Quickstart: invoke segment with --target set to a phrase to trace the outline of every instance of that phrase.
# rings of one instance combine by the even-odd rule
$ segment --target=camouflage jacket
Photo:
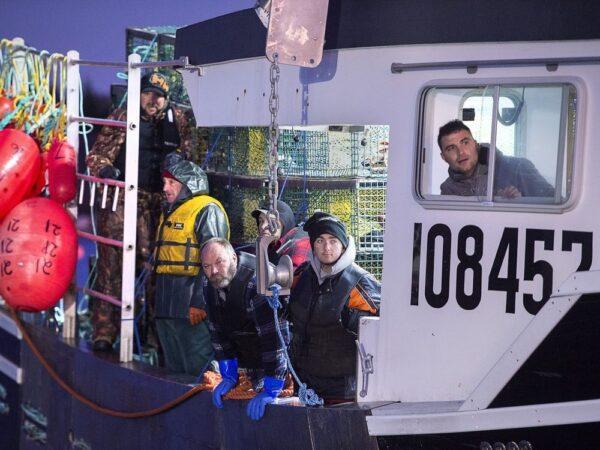
[[[126,130],[120,127],[104,126],[97,137],[86,159],[86,162],[93,176],[98,176],[99,171],[103,168],[114,163],[118,156],[126,139]],[[187,112],[174,106],[170,105],[167,107],[172,109],[174,114],[175,123],[180,136],[180,149],[186,159],[190,159],[192,155],[192,139],[191,135],[192,123],[192,116]],[[126,110],[122,109],[116,109],[108,116],[108,120],[126,121]],[[158,121],[162,119],[166,113],[166,109],[158,116],[154,120]]]

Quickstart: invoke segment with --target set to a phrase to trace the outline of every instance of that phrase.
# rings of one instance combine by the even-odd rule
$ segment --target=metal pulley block
[[[273,295],[271,288],[272,285],[277,284],[281,286],[279,295],[289,295],[293,278],[293,266],[291,258],[287,255],[283,255],[276,266],[270,263],[268,259],[268,248],[269,244],[278,238],[270,236],[264,236],[258,238],[256,242],[256,268],[257,292],[262,295],[269,296]]]

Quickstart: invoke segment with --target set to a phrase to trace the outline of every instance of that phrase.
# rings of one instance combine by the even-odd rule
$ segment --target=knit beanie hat
[[[316,239],[323,234],[329,234],[334,236],[339,239],[343,246],[347,248],[349,242],[347,232],[344,224],[336,217],[330,214],[323,212],[316,212],[310,217],[304,225],[303,229],[308,232],[311,246],[312,249]]]

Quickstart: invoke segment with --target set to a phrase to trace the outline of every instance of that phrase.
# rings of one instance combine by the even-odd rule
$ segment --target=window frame
[[[518,78],[500,78],[441,80],[430,80],[421,87],[417,95],[415,147],[414,155],[412,193],[416,202],[426,209],[432,209],[476,211],[500,211],[548,213],[564,213],[574,208],[579,200],[582,180],[582,148],[587,98],[585,84],[582,79],[575,77],[522,77]],[[495,93],[494,97],[496,101],[502,87],[512,87],[517,86],[571,85],[575,90],[576,105],[573,135],[572,176],[570,191],[567,187],[568,196],[561,204],[549,203],[517,203],[499,202],[476,196],[452,196],[432,195],[424,196],[421,191],[422,170],[424,166],[422,162],[428,151],[424,148],[425,108],[427,93],[434,88],[452,88],[477,89],[483,86],[491,86]],[[496,135],[498,102],[494,101],[494,105],[491,146],[495,145]],[[560,152],[563,156],[567,151],[568,140],[567,133],[562,132],[558,134],[564,143]],[[561,111],[561,125],[566,123],[562,121],[563,116],[568,120],[568,104]],[[488,180],[488,193],[495,178],[491,177]],[[559,177],[555,178],[555,189],[563,189],[558,184]],[[436,155],[438,148],[435,152],[430,151],[429,155]],[[560,154],[556,153],[557,161]]]

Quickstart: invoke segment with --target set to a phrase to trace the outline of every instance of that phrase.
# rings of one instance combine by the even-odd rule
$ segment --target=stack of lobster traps
[[[316,211],[324,211],[335,215],[341,219],[355,238],[358,262],[377,277],[381,278],[383,253],[383,237],[385,226],[385,196],[387,180],[387,156],[389,137],[389,126],[314,126],[310,127],[281,127],[278,147],[279,157],[279,182],[280,198],[288,203],[295,213],[299,223]],[[230,218],[233,242],[238,245],[252,242],[256,236],[256,223],[249,213],[266,201],[268,168],[267,159],[268,131],[266,127],[208,128],[207,152],[200,158],[211,179],[212,194],[224,203]]]

